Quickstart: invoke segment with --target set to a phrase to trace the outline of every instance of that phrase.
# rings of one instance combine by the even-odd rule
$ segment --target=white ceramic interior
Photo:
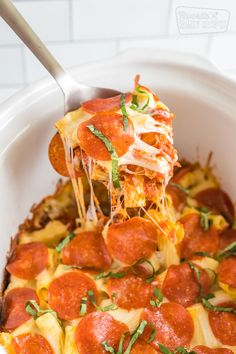
[[[232,198],[236,199],[236,83],[223,75],[213,64],[198,56],[169,52],[165,52],[143,49],[129,51],[109,60],[75,68],[72,72],[79,81],[92,85],[108,87],[124,91],[132,89],[134,76],[139,73],[144,84],[152,88],[177,116],[175,124],[175,143],[181,155],[194,160],[199,157],[204,162],[210,150],[214,151],[214,161],[217,167],[217,173],[222,179],[224,187],[229,191]],[[63,97],[60,91],[52,79],[48,79],[36,83],[6,102],[0,109],[0,227],[1,233],[0,264],[1,270],[5,263],[5,255],[9,247],[10,237],[16,233],[18,225],[25,219],[32,204],[39,201],[46,195],[52,192],[59,177],[53,170],[48,162],[47,153],[48,143],[54,131],[53,123],[63,115]]]

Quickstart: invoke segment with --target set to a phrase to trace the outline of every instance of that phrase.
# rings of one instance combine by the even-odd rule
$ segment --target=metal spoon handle
[[[79,88],[83,89],[84,85],[80,85],[73,80],[69,73],[65,70],[63,68],[54,57],[19,12],[10,0],[0,0],[0,14],[5,21],[21,39],[25,44],[34,54],[46,69],[53,77],[57,82],[62,90],[65,97],[65,111],[68,111],[69,108],[72,109],[73,107],[67,107],[70,106],[69,98],[74,91],[78,91]]]

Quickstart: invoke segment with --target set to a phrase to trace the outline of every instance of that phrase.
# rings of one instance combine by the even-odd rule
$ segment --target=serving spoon
[[[120,92],[109,88],[101,88],[88,86],[78,83],[60,64],[51,53],[35,32],[32,29],[10,0],[0,0],[0,15],[20,38],[57,82],[64,95],[64,108],[65,114],[78,108],[82,102],[95,98],[108,98],[120,94]]]

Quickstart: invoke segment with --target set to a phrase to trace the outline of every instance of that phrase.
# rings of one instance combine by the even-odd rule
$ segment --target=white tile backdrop
[[[17,0],[13,2],[63,65],[67,67],[115,55],[124,50],[133,47],[146,47],[172,49],[194,52],[209,57],[229,73],[236,77],[236,0]],[[32,82],[47,75],[46,72],[28,50],[21,43],[0,17],[0,103],[20,89]],[[199,34],[193,33],[185,35],[180,33],[176,15],[179,10],[187,7],[219,10],[221,15],[229,17],[228,25],[224,25],[222,33],[209,33]]]

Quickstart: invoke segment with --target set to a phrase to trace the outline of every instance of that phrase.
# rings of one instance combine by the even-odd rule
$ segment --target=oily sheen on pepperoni
[[[181,244],[181,258],[188,259],[196,252],[207,252],[213,256],[217,252],[219,245],[219,235],[217,231],[212,227],[209,228],[209,230],[205,231],[203,229],[200,222],[200,216],[194,213],[193,214],[189,214],[183,217],[178,221],[182,223],[184,230],[184,238]]]
[[[236,345],[236,314],[232,313],[222,312],[208,311],[208,315],[211,328],[215,336],[223,345],[227,345],[234,346]],[[217,304],[217,306],[226,307],[231,307],[235,309],[236,309],[236,304],[232,302],[223,302],[225,303],[221,303]]]
[[[134,141],[134,135],[132,122],[129,119],[128,124],[128,129],[124,131],[123,120],[123,115],[115,113],[104,112],[102,113],[98,113],[88,120],[80,124],[78,130],[78,137],[80,146],[85,152],[88,156],[93,158],[96,160],[108,161],[111,160],[111,155],[108,151],[103,141],[97,137],[89,130],[88,126],[92,125],[106,137],[113,145],[115,149],[118,156],[119,157],[125,154],[130,146]]]
[[[7,271],[13,275],[19,278],[28,280],[33,279],[40,273],[45,269],[48,261],[48,250],[44,243],[40,242],[33,242],[25,244],[17,245],[6,267]]]
[[[56,278],[50,283],[48,291],[48,299],[49,305],[53,310],[57,312],[58,316],[62,319],[67,320],[72,320],[79,317],[80,313],[81,301],[83,297],[87,297],[89,289],[94,292],[95,297],[97,297],[97,289],[95,283],[86,275],[82,272],[78,270],[74,271],[68,272]],[[87,312],[91,312],[93,309],[93,307],[89,300],[87,302]]]
[[[233,287],[236,288],[236,256],[231,256],[231,257],[224,259],[220,262],[217,272],[218,277],[218,281]]]
[[[132,347],[131,352],[129,353],[134,354],[156,354],[157,352],[151,345],[144,341],[145,340],[138,339]],[[222,354],[224,354],[223,352]]]
[[[185,205],[187,197],[185,193],[177,187],[171,184],[169,184],[166,189],[166,193],[170,195],[172,200],[173,205],[176,210],[180,212],[182,212],[183,209]]]
[[[29,288],[14,288],[8,292],[4,299],[3,306],[3,326],[5,330],[13,330],[28,320],[32,318],[26,311],[25,309],[27,301],[32,300],[39,302],[38,297],[34,289]]]
[[[120,307],[128,310],[141,308],[149,306],[150,300],[153,294],[153,289],[151,285],[146,283],[144,279],[133,274],[128,274],[123,277],[118,279],[114,278],[110,278],[107,283],[107,291],[110,297],[115,293],[116,295],[115,300],[116,304]]]
[[[208,188],[198,193],[195,197],[195,198],[200,204],[209,208],[213,211],[214,211],[223,215],[230,224],[234,223],[233,222],[234,216],[235,215],[234,206],[231,200],[227,194],[227,193],[222,190],[218,188]]]
[[[236,230],[234,229],[225,229],[220,235],[220,250],[222,250],[226,247],[232,243],[236,241]]]
[[[117,351],[118,349],[120,339],[122,335],[129,332],[128,327],[124,324],[116,320],[109,314],[105,312],[93,312],[93,313],[86,315],[79,323],[76,329],[75,336],[75,340],[78,351],[81,354],[105,354],[108,352],[102,347],[101,343],[105,341]],[[124,350],[126,346],[126,343],[124,343]]]
[[[141,258],[149,258],[153,254],[157,247],[157,243],[156,228],[151,222],[144,219],[140,217],[135,217],[123,222],[111,225],[108,230],[106,242],[107,242],[108,249],[112,256],[118,260],[127,264],[131,265]]]
[[[193,351],[198,354],[233,354],[233,353],[230,349],[224,348],[210,348],[206,346],[200,345],[193,348]]]
[[[164,303],[159,307],[153,307],[149,309],[144,309],[140,317],[145,320],[149,323],[152,323],[156,330],[155,338],[151,345],[158,350],[159,349],[158,342],[161,343],[167,347],[172,350],[179,346],[188,347],[193,336],[194,328],[192,319],[190,315],[184,307],[178,304],[169,302],[170,303]],[[151,329],[144,330],[144,337],[146,338],[150,337]]]
[[[107,111],[116,111],[120,109],[121,101],[121,95],[118,95],[113,97],[107,98],[98,98],[87,101],[83,103],[82,104],[83,109],[88,112],[91,113],[99,113]],[[132,94],[128,92],[125,96],[125,103],[126,103],[130,102],[132,98]]]
[[[170,301],[178,303],[185,307],[191,306],[197,301],[199,300],[199,286],[195,271],[191,269],[188,263],[184,263],[177,265],[171,265],[168,269],[162,287],[162,292],[168,299]],[[210,293],[211,285],[211,281],[209,276],[206,271],[195,265],[195,267],[199,269],[201,273],[200,277],[200,281],[202,286],[202,291],[203,295]]]
[[[12,342],[12,345],[14,349],[16,354],[54,354],[54,352],[49,343],[42,335],[29,333],[27,334],[22,334],[14,338]]]
[[[79,233],[63,250],[62,253],[62,262],[67,265],[72,265],[97,269],[102,269],[106,270],[111,266],[112,260],[109,254],[105,243],[103,238],[101,234],[95,231],[87,231]]]

